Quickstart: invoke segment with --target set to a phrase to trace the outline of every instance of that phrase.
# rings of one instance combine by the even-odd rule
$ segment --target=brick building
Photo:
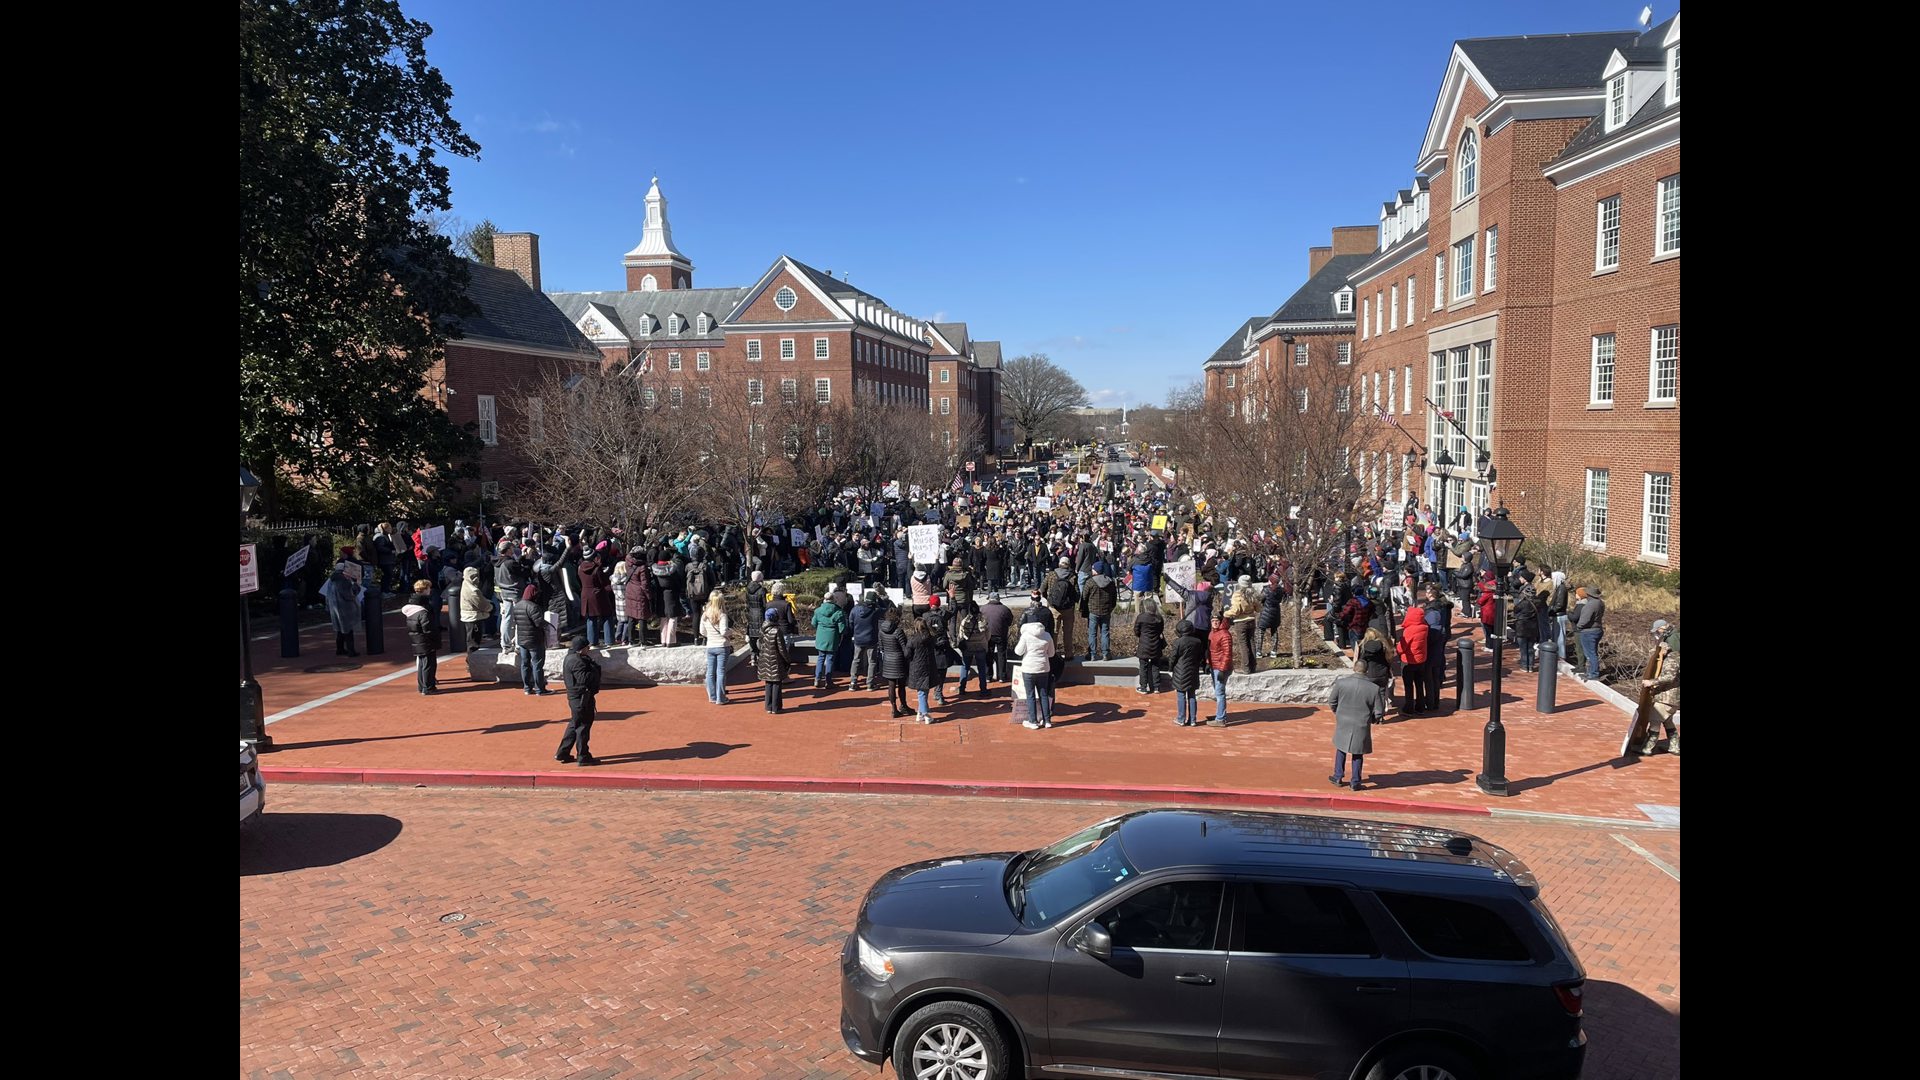
[[[1000,426],[1000,343],[971,340],[966,323],[931,323],[928,404],[933,430],[955,461],[976,459],[995,449]]]

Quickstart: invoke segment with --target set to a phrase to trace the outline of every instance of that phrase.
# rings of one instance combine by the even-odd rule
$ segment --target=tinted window
[[[1486,907],[1465,901],[1412,894],[1380,892],[1379,897],[1417,946],[1433,956],[1481,960],[1523,961],[1531,959],[1529,952],[1502,917]]]
[[[1171,883],[1146,889],[1133,895],[1100,915],[1098,919],[1111,933],[1114,947],[1212,950],[1214,943],[1224,884],[1217,881],[1188,881]]]
[[[1333,955],[1374,955],[1377,950],[1362,917],[1344,891],[1336,887],[1267,883],[1242,886],[1233,951]]]

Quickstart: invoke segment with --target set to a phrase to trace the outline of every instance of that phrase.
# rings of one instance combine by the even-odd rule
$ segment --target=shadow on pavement
[[[681,747],[667,748],[630,754],[607,755],[598,759],[605,763],[629,763],[633,762],[719,758],[734,750],[748,748],[752,744],[725,744],[698,740]]]
[[[1240,726],[1245,724],[1283,722],[1307,718],[1315,715],[1317,710],[1310,706],[1289,706],[1263,709],[1241,713],[1228,713],[1231,726]],[[1202,699],[1201,708],[1211,717],[1212,704],[1210,700]]]
[[[303,742],[276,742],[266,753],[344,745],[466,734],[489,734],[536,729],[553,724],[563,725],[568,722],[565,716],[555,719],[523,721],[489,726],[485,728],[412,733],[386,736],[374,736]],[[620,718],[619,714],[612,717],[603,715],[599,719]]]
[[[1593,1080],[1617,1077],[1676,1077],[1680,1075],[1680,1019],[1677,1002],[1672,1009],[1630,987],[1618,983],[1588,979],[1584,988],[1584,1028],[1589,1038],[1589,1048],[1583,1075]]]
[[[332,814],[274,813],[270,808],[252,828],[241,833],[240,876],[253,876],[340,864],[384,848],[400,834],[403,825],[398,819],[380,814]]]
[[[1096,701],[1082,705],[1063,705],[1056,703],[1052,714],[1057,724],[1068,719],[1075,724],[1101,724],[1143,717],[1147,713],[1142,709],[1122,709],[1117,703]]]
[[[1470,773],[1467,769],[1447,770],[1413,770],[1389,773],[1370,773],[1366,778],[1366,784],[1382,789],[1457,784],[1466,780]]]
[[[1509,788],[1510,793],[1517,793],[1547,786],[1559,780],[1602,769],[1615,769],[1624,768],[1635,759],[1629,758],[1624,759],[1616,757],[1611,759],[1545,776],[1511,781]]]

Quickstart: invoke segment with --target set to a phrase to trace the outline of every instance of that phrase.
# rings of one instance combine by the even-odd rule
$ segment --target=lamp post
[[[1496,607],[1494,627],[1490,714],[1483,735],[1483,765],[1475,783],[1489,795],[1505,796],[1510,794],[1504,768],[1506,735],[1500,717],[1502,693],[1502,669],[1507,581],[1513,562],[1524,540],[1523,534],[1508,518],[1507,509],[1501,506],[1479,520],[1478,529],[1482,552],[1494,563]]]
[[[264,722],[263,692],[253,674],[250,652],[250,619],[246,594],[240,596],[240,652],[241,664],[240,707],[241,739],[254,743],[259,751],[269,750],[273,747]],[[259,492],[260,481],[243,464],[240,468],[240,525],[244,532],[246,516]]]

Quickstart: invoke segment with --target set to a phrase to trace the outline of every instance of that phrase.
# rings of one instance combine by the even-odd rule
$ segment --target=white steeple
[[[686,261],[686,256],[674,247],[666,211],[666,198],[662,195],[656,175],[645,198],[646,210],[643,237],[637,246],[625,256],[629,261],[645,257],[675,257]]]

